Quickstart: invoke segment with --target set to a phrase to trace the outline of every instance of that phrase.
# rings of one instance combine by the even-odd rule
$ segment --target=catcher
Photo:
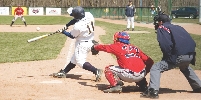
[[[150,57],[145,54],[137,47],[129,43],[130,36],[125,32],[116,32],[114,35],[113,39],[114,43],[113,44],[105,45],[98,44],[92,46],[92,52],[96,51],[102,51],[113,54],[116,56],[118,64],[118,66],[113,65],[109,65],[105,67],[105,76],[108,81],[110,84],[109,88],[105,90],[102,91],[106,93],[115,92],[121,92],[122,90],[122,86],[124,85],[122,81],[129,82],[135,82],[139,87],[140,91],[145,91],[147,88],[147,82],[145,77],[148,72],[149,74],[150,69],[154,62],[153,61]]]

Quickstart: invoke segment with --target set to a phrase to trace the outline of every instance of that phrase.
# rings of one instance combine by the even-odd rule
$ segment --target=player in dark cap
[[[155,30],[157,30],[157,40],[159,43],[159,45],[163,54],[162,60],[156,63],[151,67],[150,74],[150,81],[148,89],[144,92],[142,93],[141,97],[152,98],[159,98],[158,94],[160,85],[160,81],[161,73],[172,69],[176,67],[178,67],[180,70],[184,75],[188,81],[191,87],[195,93],[201,93],[201,81],[198,77],[194,71],[189,65],[190,64],[195,65],[195,50],[196,44],[190,35],[183,27],[176,25],[174,25],[170,23],[170,19],[167,14],[162,13],[160,13],[154,17],[154,20]],[[174,76],[178,76],[174,73],[171,73],[176,75]],[[176,83],[174,84],[178,84],[180,83]]]

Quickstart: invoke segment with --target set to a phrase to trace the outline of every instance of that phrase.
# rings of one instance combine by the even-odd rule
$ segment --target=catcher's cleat
[[[158,90],[156,90],[152,88],[148,89],[144,92],[140,94],[142,95],[139,97],[143,98],[147,98],[158,99],[159,98],[158,94]]]
[[[58,73],[54,73],[49,76],[53,76],[55,78],[66,78],[66,72],[65,74],[64,70],[61,69]]]
[[[95,74],[96,80],[94,81],[98,82],[101,81],[101,76],[103,72],[103,70],[101,69],[97,69],[96,76]]]
[[[122,91],[122,86],[118,85],[116,85],[116,86],[108,88],[108,89],[102,91],[105,93],[121,93]]]

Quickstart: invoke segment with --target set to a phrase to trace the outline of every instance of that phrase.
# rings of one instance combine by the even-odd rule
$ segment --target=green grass
[[[33,61],[51,59],[55,59],[58,55],[63,47],[66,40],[66,36],[59,34],[53,35],[35,42],[29,43],[27,43],[27,40],[34,37],[42,35],[47,33],[11,33],[1,32],[0,35],[0,63],[11,62],[16,62]],[[130,34],[131,38],[130,42],[138,47],[147,54],[155,61],[153,62],[157,62],[161,60],[162,54],[158,45],[158,43],[156,39],[156,35],[154,30],[152,29],[141,27],[135,26],[135,29],[139,31],[142,30],[152,32],[149,34],[139,34],[133,33],[135,34]],[[27,23],[30,25],[39,24],[47,24],[51,25],[56,24],[65,24],[72,18],[68,18],[63,16],[31,16],[25,16],[26,20],[31,22]],[[123,31],[121,30],[125,29],[125,25],[113,24],[105,22],[97,21],[96,20],[96,25],[101,27],[106,31],[106,35],[101,35],[100,37],[101,41],[105,44],[113,43],[113,34],[118,31]],[[200,39],[201,41],[201,36],[197,35],[191,34],[197,45],[196,50],[197,54],[196,59],[197,59],[196,66],[192,66],[194,70],[195,69],[201,69],[201,44]],[[13,18],[6,18],[2,16],[0,16],[1,23],[0,24],[10,24],[10,20]],[[19,24],[24,24],[21,22],[19,22]],[[42,18],[44,23],[41,22]],[[2,20],[3,19],[7,19],[7,22],[6,20]]]
[[[12,62],[31,61],[43,60],[50,59],[55,59],[64,45],[65,41],[66,41],[66,37],[61,34],[56,34],[46,38],[40,40],[35,42],[27,43],[27,40],[31,38],[45,34],[48,34],[46,33],[13,33],[1,32],[0,35],[0,50],[1,48],[0,55],[0,63]]]
[[[171,22],[180,23],[193,23],[198,24],[199,22],[199,18],[194,19],[184,18],[176,18],[171,20],[173,21]]]
[[[47,17],[43,16],[24,16],[25,19],[28,25],[64,25],[72,18],[68,18],[64,16],[47,16],[49,17],[45,16]],[[0,16],[0,25],[10,25],[11,22],[13,18],[13,16]],[[14,24],[18,25],[22,25],[24,24],[19,17],[15,22]]]

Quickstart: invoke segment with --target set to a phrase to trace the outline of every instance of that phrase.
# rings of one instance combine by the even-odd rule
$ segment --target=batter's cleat
[[[132,28],[132,31],[134,31],[134,28]]]
[[[101,69],[97,69],[95,77],[96,77],[96,80],[94,81],[99,82],[101,81],[101,76],[103,72],[103,70]]]
[[[108,88],[108,89],[102,91],[105,93],[121,93],[122,91],[122,86],[118,85],[116,85],[116,86]]]
[[[194,89],[193,88],[193,93],[201,93],[201,87],[200,88]]]
[[[66,72],[65,74],[64,70],[61,69],[59,72],[51,74],[50,76],[53,76],[55,78],[66,78]]]
[[[156,90],[152,88],[151,88],[149,89],[148,89],[144,92],[142,93],[140,97],[143,98],[147,98],[158,99],[159,98],[158,94],[158,90]]]

